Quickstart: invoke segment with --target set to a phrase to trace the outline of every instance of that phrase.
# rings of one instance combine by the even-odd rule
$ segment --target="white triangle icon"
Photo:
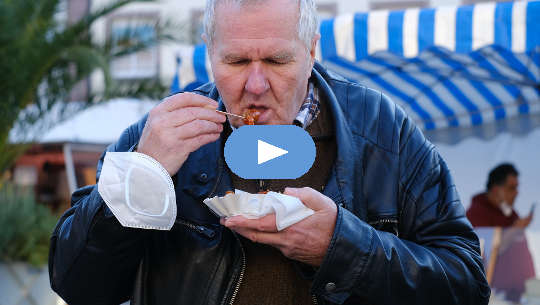
[[[288,151],[260,140],[258,140],[258,164],[261,164],[268,161],[288,153]]]

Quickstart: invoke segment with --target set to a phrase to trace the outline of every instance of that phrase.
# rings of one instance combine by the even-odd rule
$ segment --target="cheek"
[[[308,78],[311,73],[306,74],[306,70],[309,70],[305,64],[290,69],[277,72],[274,76],[275,81],[274,84],[274,91],[278,91],[282,102],[289,104],[287,108],[292,109],[296,108],[302,103],[306,93]]]
[[[241,74],[228,71],[225,69],[217,69],[214,73],[215,83],[219,91],[222,98],[227,102],[232,101],[238,100],[242,93],[244,86],[244,82]]]
[[[307,87],[307,81],[304,70],[299,68],[289,71],[284,71],[275,74],[274,79],[274,83],[273,87],[283,95],[287,97],[287,102],[289,102],[291,98],[295,100],[299,94],[303,96]]]

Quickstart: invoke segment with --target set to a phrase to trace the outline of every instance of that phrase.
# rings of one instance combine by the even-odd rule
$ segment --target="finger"
[[[216,101],[204,96],[198,94],[192,93],[180,93],[175,95],[168,97],[158,105],[159,109],[163,111],[170,112],[180,108],[189,107],[212,107],[217,110],[218,104]]]
[[[286,243],[283,232],[279,232],[275,233],[271,232],[263,232],[251,229],[245,228],[235,228],[231,230],[233,230],[239,234],[252,241],[256,243],[261,243],[270,245],[279,248],[284,247]]]
[[[230,228],[238,228],[256,230],[262,232],[278,232],[275,218],[275,214],[270,214],[265,216],[258,219],[249,219],[242,216],[237,216],[231,217],[225,220],[224,225]]]
[[[175,128],[179,139],[188,139],[196,137],[200,135],[206,134],[217,133],[221,133],[223,129],[223,125],[218,123],[210,122],[212,121],[202,120],[197,119],[193,121]]]
[[[319,192],[309,187],[297,188],[292,188],[288,187],[284,189],[284,194],[299,198],[305,206],[312,209],[316,211],[327,209],[329,205],[333,203],[331,199]]]
[[[185,141],[188,148],[190,152],[192,152],[207,144],[214,142],[219,138],[221,134],[219,133],[213,133],[209,134],[205,134],[186,140]]]
[[[169,112],[165,113],[165,120],[170,123],[171,126],[177,127],[190,122],[197,119],[209,121],[222,124],[226,121],[226,116],[222,114],[218,113],[214,110],[202,107],[185,107]]]

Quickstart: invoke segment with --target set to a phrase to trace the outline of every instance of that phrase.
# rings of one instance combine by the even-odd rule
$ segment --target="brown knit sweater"
[[[277,249],[267,245],[256,243],[242,237],[240,237],[246,254],[246,269],[234,305],[268,305],[272,304],[287,305],[307,305],[314,304],[310,292],[311,282],[303,278],[296,269],[292,260],[288,259]],[[333,120],[326,103],[321,101],[321,111],[317,118],[306,129],[314,140],[316,147],[316,158],[312,167],[308,172],[298,179],[272,180],[243,179],[231,172],[232,181],[234,188],[253,193],[263,190],[282,192],[285,187],[301,187],[308,186],[321,192],[325,186],[335,160],[336,148]]]

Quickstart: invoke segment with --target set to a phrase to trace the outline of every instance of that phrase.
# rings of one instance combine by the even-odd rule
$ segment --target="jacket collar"
[[[342,109],[328,81],[329,77],[325,70],[320,64],[316,63],[312,72],[312,76],[319,90],[320,98],[325,98],[333,115],[337,148],[335,164],[323,193],[334,200],[338,204],[350,209],[352,206],[354,173],[355,163],[354,153],[352,144],[353,136]],[[224,140],[222,136],[215,142],[207,145],[192,153],[189,158],[196,162],[197,171],[194,176],[198,183],[189,183],[185,187],[194,188],[189,191],[199,196],[223,196],[227,190],[232,190],[232,181],[224,160],[222,150]],[[206,90],[200,90],[209,97],[218,101],[220,110],[225,110],[225,107],[214,84],[204,86]],[[206,181],[202,181],[200,177],[206,177]],[[204,182],[205,186],[200,184]]]
[[[327,80],[329,77],[325,70],[320,64],[316,63],[312,72],[312,76],[315,79],[321,98],[325,98],[332,113],[334,122],[337,150],[335,163],[328,184],[325,188],[323,193],[334,200],[338,204],[343,205],[348,209],[352,208],[352,203],[353,195],[352,188],[354,163],[354,152],[352,144],[353,136],[341,106],[338,101],[334,92]]]

